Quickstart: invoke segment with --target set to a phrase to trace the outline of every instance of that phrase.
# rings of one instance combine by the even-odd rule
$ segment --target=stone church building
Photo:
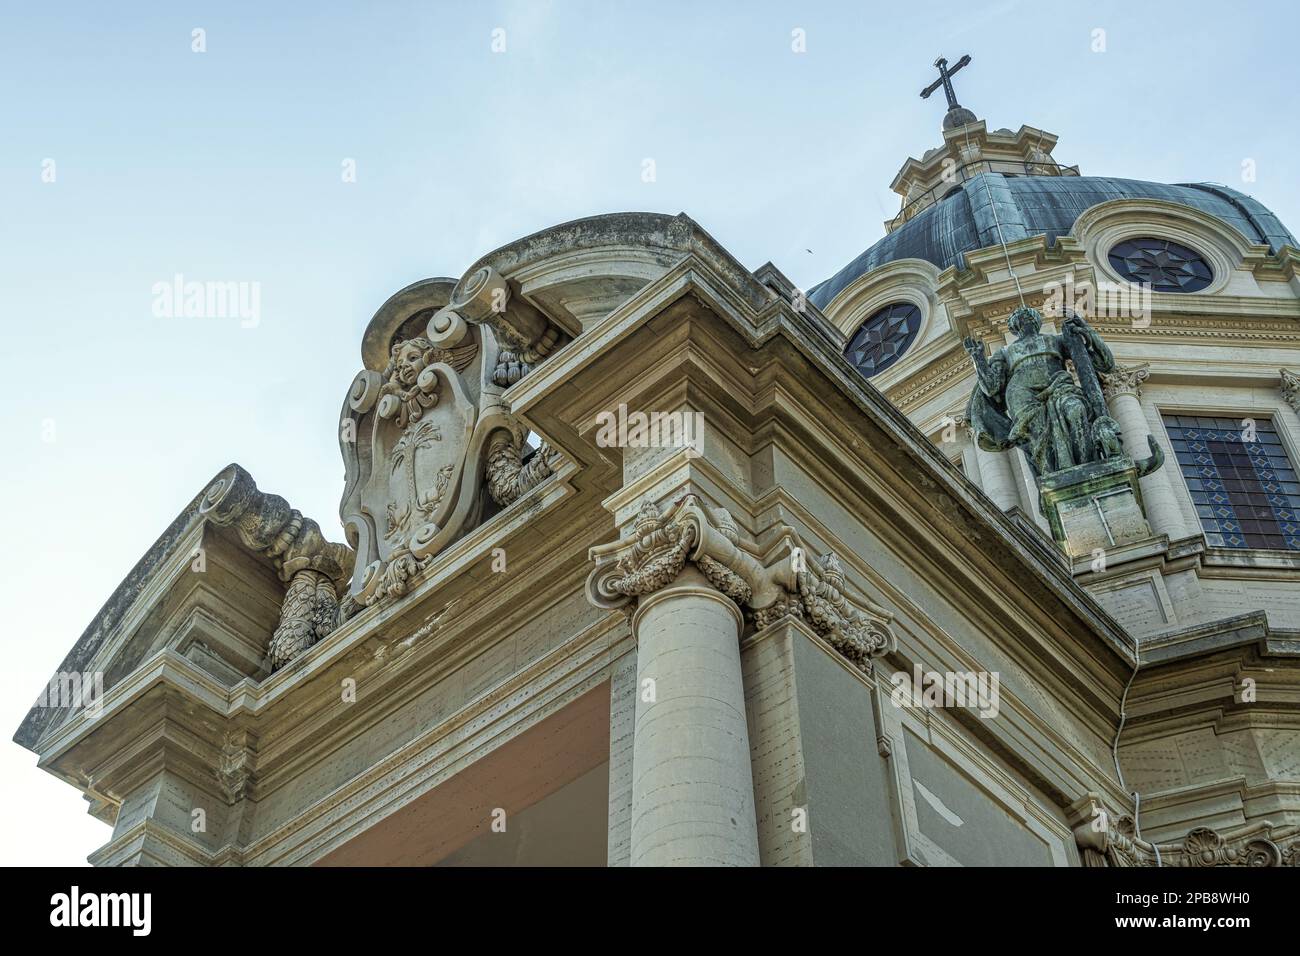
[[[937,865],[1148,866],[1300,865],[1300,251],[1294,235],[1262,204],[1233,188],[1091,176],[1057,161],[1057,136],[1036,128],[994,129],[958,104],[942,71],[949,107],[939,145],[904,163],[893,182],[901,207],[878,242],[806,294],[770,264],[747,269],[687,215],[613,214],[559,225],[486,253],[455,278],[425,278],[393,294],[366,327],[354,381],[340,383],[341,543],[233,463],[195,495],[89,624],[14,737],[50,772],[80,790],[113,834],[90,858],[96,865]]]

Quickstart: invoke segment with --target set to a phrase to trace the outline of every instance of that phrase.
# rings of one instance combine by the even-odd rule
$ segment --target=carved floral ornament
[[[1283,866],[1300,867],[1300,827],[1293,825],[1278,827],[1266,822],[1239,827],[1222,833],[1204,826],[1191,829],[1181,842],[1156,844],[1136,838],[1133,817],[1121,816],[1110,826],[1106,814],[1095,801],[1084,801],[1084,808],[1089,812],[1086,819],[1073,828],[1084,867],[1146,867],[1151,866],[1192,867],[1239,866],[1266,867]]]
[[[599,607],[618,608],[671,584],[689,560],[717,590],[739,604],[757,631],[788,615],[803,620],[857,667],[868,670],[873,659],[895,650],[896,640],[890,627],[891,613],[870,601],[854,602],[845,593],[845,577],[835,554],[829,553],[819,559],[811,557],[791,528],[783,527],[774,544],[764,552],[742,540],[732,516],[724,509],[706,507],[693,495],[687,495],[663,514],[651,499],[644,503],[634,523],[633,537],[593,548],[589,553],[596,566],[588,578],[588,598]]]

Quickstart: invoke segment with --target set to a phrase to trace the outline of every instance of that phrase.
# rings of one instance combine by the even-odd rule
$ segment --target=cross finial
[[[971,56],[963,55],[959,61],[949,70],[947,60],[941,56],[935,61],[934,66],[939,69],[940,77],[920,92],[921,98],[927,98],[942,85],[945,93],[949,109],[951,110],[960,108],[951,81],[951,77],[971,62]]]
[[[972,58],[968,55],[963,55],[960,60],[950,68],[946,59],[940,56],[933,65],[939,70],[939,78],[921,91],[920,97],[927,98],[942,85],[948,104],[948,110],[942,123],[945,130],[955,129],[977,121],[975,114],[969,110],[961,107],[956,98],[951,79],[953,75],[970,63]]]

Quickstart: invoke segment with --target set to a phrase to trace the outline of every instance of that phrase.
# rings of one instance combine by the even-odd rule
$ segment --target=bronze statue
[[[994,452],[1022,446],[1038,478],[1088,463],[1122,458],[1119,425],[1108,413],[1102,394],[1100,375],[1116,367],[1111,350],[1081,316],[1067,313],[1059,335],[1041,333],[1042,317],[1037,310],[1023,306],[1013,312],[1007,323],[1017,340],[986,357],[982,343],[968,337],[963,344],[975,363],[978,380],[967,407],[967,417],[979,447]],[[1143,475],[1158,468],[1163,458],[1152,442],[1152,457],[1137,464]],[[1074,364],[1074,375],[1066,366],[1067,359]]]

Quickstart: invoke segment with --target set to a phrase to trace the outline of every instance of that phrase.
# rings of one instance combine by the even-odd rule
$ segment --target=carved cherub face
[[[409,343],[402,347],[399,352],[396,372],[399,379],[404,385],[412,385],[423,368],[423,351]]]
[[[425,356],[426,348],[422,348],[417,340],[412,340],[401,344],[395,349],[390,364],[391,375],[404,386],[409,387],[414,385],[420,373],[425,368]]]

